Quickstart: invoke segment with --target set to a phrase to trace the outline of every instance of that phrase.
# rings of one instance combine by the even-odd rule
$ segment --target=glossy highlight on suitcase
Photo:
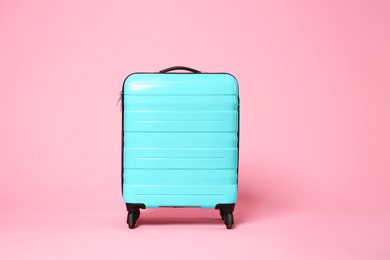
[[[127,222],[130,229],[134,228],[140,213],[140,208],[177,207],[195,207],[219,209],[222,218],[228,229],[234,224],[233,212],[237,197],[238,168],[239,118],[239,106],[238,81],[229,73],[204,73],[187,67],[177,66],[155,73],[133,73],[125,79],[121,93],[122,105],[122,194],[128,210]],[[171,73],[177,70],[186,70],[186,73]]]

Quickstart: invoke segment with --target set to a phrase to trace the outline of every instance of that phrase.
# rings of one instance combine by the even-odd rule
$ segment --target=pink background
[[[242,1],[97,1],[1,0],[0,8],[0,259],[128,259],[132,256],[137,258],[184,259],[390,259],[390,15],[390,1],[312,1],[308,0]],[[239,79],[241,103],[240,178],[235,230],[226,230],[216,211],[197,209],[160,209],[143,211],[137,229],[128,230],[125,220],[126,213],[120,190],[121,112],[116,104],[123,80],[129,73],[137,71],[155,71],[174,65],[187,65],[207,72],[224,71],[234,74]]]

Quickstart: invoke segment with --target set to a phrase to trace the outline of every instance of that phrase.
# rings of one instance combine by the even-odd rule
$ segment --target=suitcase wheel
[[[128,212],[127,221],[129,229],[134,229],[136,222],[140,216],[140,211],[138,208],[137,211]]]
[[[225,212],[222,210],[220,210],[220,214],[222,218],[223,219],[227,229],[232,229],[232,227],[234,223],[234,221],[233,212]]]
[[[225,221],[225,224],[227,229],[231,229],[234,223],[233,213],[226,213],[224,221]]]

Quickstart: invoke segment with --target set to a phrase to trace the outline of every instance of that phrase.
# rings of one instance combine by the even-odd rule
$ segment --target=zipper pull
[[[121,90],[119,98],[117,102],[117,107],[118,105],[118,104],[122,102],[123,98],[123,94]],[[122,111],[122,104],[120,107],[120,111]]]

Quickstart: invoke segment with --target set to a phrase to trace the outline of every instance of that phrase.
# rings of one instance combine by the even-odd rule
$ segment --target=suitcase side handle
[[[193,73],[201,73],[201,71],[191,68],[183,66],[173,66],[175,67],[170,67],[163,70],[159,71],[159,73],[167,73],[171,71],[178,70],[185,70],[189,71]]]

